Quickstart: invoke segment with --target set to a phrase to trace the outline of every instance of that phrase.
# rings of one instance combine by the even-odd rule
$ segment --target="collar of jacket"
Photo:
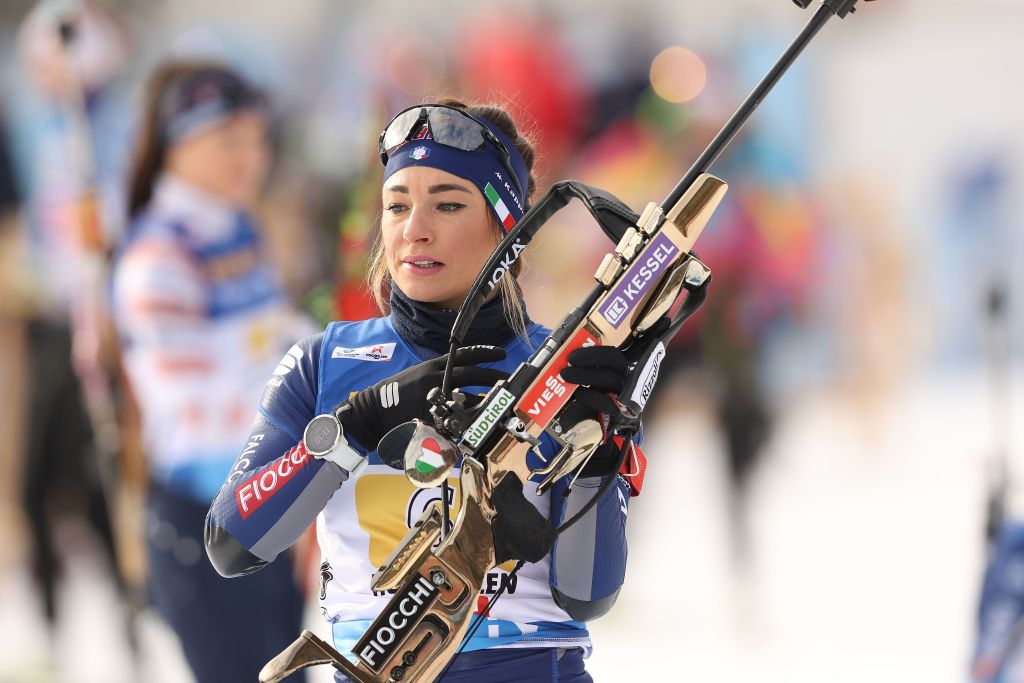
[[[391,313],[390,318],[396,330],[424,358],[431,358],[449,352],[451,330],[457,315],[457,311],[435,308],[411,299],[392,283],[390,298]],[[499,294],[483,305],[472,323],[466,338],[466,344],[504,346],[516,336],[504,314],[502,296]],[[527,318],[527,327],[531,322]]]
[[[153,191],[152,204],[157,214],[178,225],[200,244],[216,243],[231,239],[236,232],[239,220],[248,220],[243,212],[217,197],[169,173],[164,173],[158,178]]]

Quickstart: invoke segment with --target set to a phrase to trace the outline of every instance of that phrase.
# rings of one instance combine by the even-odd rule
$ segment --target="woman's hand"
[[[382,437],[393,428],[417,418],[429,422],[427,395],[432,388],[441,386],[448,354],[414,365],[357,393],[335,408],[335,413],[342,425],[345,433],[353,438],[368,451],[376,449]],[[470,346],[456,350],[452,381],[452,388],[476,386],[490,387],[499,381],[508,378],[508,373],[496,369],[475,367],[480,363],[497,362],[506,358],[506,349],[490,346]]]
[[[615,400],[625,386],[629,361],[625,353],[616,347],[606,346],[593,346],[574,350],[568,356],[569,365],[559,373],[564,380],[579,385],[563,413],[566,422],[573,424],[586,418],[597,419],[606,433],[604,442],[599,445],[581,472],[582,477],[613,475],[618,470],[619,450],[608,436],[609,417],[620,412]]]
[[[664,356],[664,346],[671,335],[665,336],[670,327],[670,320],[666,317],[658,321],[638,339],[633,341],[625,352],[616,347],[606,346],[592,346],[574,350],[566,357],[569,364],[560,374],[566,381],[580,385],[573,395],[573,400],[606,415],[614,415],[620,412],[618,403],[626,402],[618,398],[624,391],[635,396],[626,396],[627,401],[632,400],[632,409],[638,412],[643,410],[657,380],[660,358]],[[636,399],[638,381],[644,381],[644,393],[643,400]],[[660,356],[654,352],[660,348]]]

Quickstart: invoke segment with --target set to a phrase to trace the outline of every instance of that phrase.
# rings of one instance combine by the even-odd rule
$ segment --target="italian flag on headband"
[[[444,466],[444,461],[441,455],[441,449],[435,440],[428,438],[421,443],[421,455],[416,461],[415,465],[417,471],[424,475],[428,475],[438,469]]]
[[[509,211],[506,205],[490,182],[485,185],[485,195],[494,208],[506,231],[510,229],[514,226],[516,221]]]

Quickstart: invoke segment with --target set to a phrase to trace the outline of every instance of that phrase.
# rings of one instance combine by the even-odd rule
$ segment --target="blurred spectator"
[[[13,219],[13,215],[17,213],[20,202],[20,198],[13,171],[7,146],[6,132],[6,121],[0,116],[0,219],[5,228]]]
[[[20,197],[8,150],[6,121],[0,109],[0,359],[0,385],[6,388],[0,398],[0,432],[4,437],[0,442],[0,529],[8,532],[17,528],[13,522],[18,521],[19,514],[23,435],[22,424],[25,350],[24,335],[24,287],[18,263],[21,256],[19,246],[20,229],[19,211]],[[3,547],[10,548],[15,545],[5,536],[0,542]],[[6,553],[0,551],[0,568],[4,568]]]
[[[20,269],[19,289],[33,292],[24,309],[27,384],[25,405],[26,425],[21,500],[29,524],[32,572],[40,587],[45,615],[52,630],[58,616],[57,581],[66,558],[55,545],[54,517],[77,513],[86,519],[99,538],[117,582],[123,588],[111,509],[115,442],[97,437],[100,414],[111,417],[103,426],[114,429],[111,410],[97,410],[96,398],[110,409],[109,387],[101,387],[100,342],[106,293],[103,271],[105,228],[118,225],[112,203],[103,204],[104,188],[116,187],[117,145],[102,143],[98,137],[111,133],[117,108],[109,109],[111,84],[126,56],[127,42],[113,18],[91,2],[46,2],[38,3],[19,28],[18,45],[24,83],[11,110],[30,237],[29,268]]]
[[[37,4],[19,29],[18,48],[24,76],[14,103],[13,120],[26,195],[28,217],[34,249],[34,266],[40,273],[39,284],[47,299],[47,314],[59,319],[79,304],[84,265],[80,255],[98,242],[105,245],[117,238],[124,220],[123,175],[130,112],[119,76],[130,50],[126,34],[113,17],[92,1],[64,2],[47,0]],[[93,201],[95,214],[84,222],[82,204]]]
[[[540,162],[539,174],[543,178],[561,172],[567,157],[581,134],[586,130],[589,113],[589,93],[571,56],[563,45],[562,35],[551,16],[531,16],[522,12],[509,12],[502,9],[483,12],[473,17],[462,30],[463,39],[459,43],[458,58],[463,89],[469,98],[480,101],[495,101],[508,108],[517,121],[533,122],[535,129],[525,126],[546,152]]]
[[[1010,520],[1001,526],[995,539],[991,562],[986,570],[978,612],[978,632],[970,679],[971,683],[1014,683],[1024,679],[1024,643],[1021,638],[1024,625],[1024,525],[1018,520]]]
[[[171,62],[162,66],[150,81],[131,177],[129,205],[130,228],[115,268],[114,303],[127,377],[140,406],[143,445],[151,471],[146,525],[150,598],[180,638],[187,661],[199,683],[253,682],[264,663],[292,641],[300,627],[303,602],[288,562],[279,562],[257,574],[230,582],[219,577],[202,554],[204,515],[239,452],[245,451],[252,404],[257,401],[265,381],[297,332],[311,327],[287,303],[262,250],[262,242],[249,213],[262,187],[270,160],[265,96],[224,65],[205,62]]]

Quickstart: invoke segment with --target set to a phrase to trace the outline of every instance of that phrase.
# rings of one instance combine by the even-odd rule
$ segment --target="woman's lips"
[[[411,256],[403,259],[403,268],[407,271],[419,275],[428,275],[438,273],[445,265],[429,256]]]

